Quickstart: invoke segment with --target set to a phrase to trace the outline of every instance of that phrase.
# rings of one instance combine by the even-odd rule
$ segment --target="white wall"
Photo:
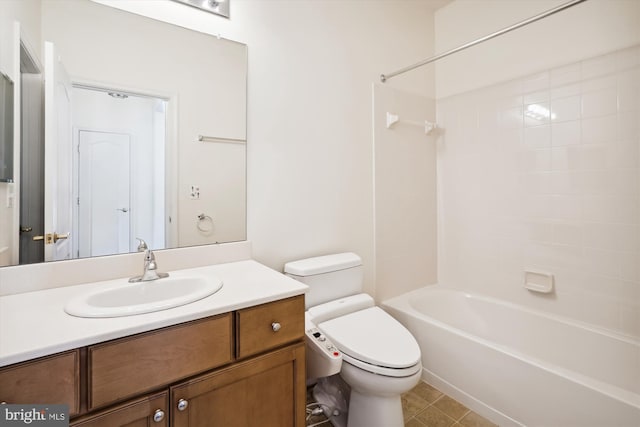
[[[13,37],[11,36],[13,32],[13,25],[16,20],[20,23],[22,32],[21,36],[25,42],[35,49],[35,55],[41,55],[40,42],[41,8],[39,1],[27,0],[2,0],[0,11],[0,27],[1,31],[0,44],[0,68],[6,73],[11,73],[11,77],[15,82],[17,78],[10,69],[13,67]],[[37,58],[40,60],[41,56]]]
[[[640,2],[633,0],[589,0],[539,21],[453,55],[437,62],[437,97],[441,98],[563,65],[633,45],[640,39]],[[455,0],[437,11],[435,23],[436,39],[436,52],[440,53],[512,25],[562,4],[567,0]]]
[[[437,69],[438,119],[445,132],[438,142],[438,270],[441,283],[498,297],[581,320],[630,335],[640,336],[640,107],[640,3],[623,0],[591,0],[517,36],[505,35],[498,46],[487,44],[481,57],[474,54],[462,55],[453,62],[445,62]],[[489,28],[471,17],[485,8],[495,10],[496,1],[459,1],[448,6],[436,15],[438,45],[447,47],[463,38],[490,32],[508,24],[502,21],[497,28]],[[523,272],[532,269],[554,273],[556,291],[549,295],[535,294],[523,289]],[[502,2],[497,15],[514,22],[549,7],[549,2],[535,2],[541,10],[531,10],[532,2]],[[551,117],[532,118],[526,114],[531,104],[548,110]],[[453,37],[452,24],[464,34]],[[512,7],[514,3],[522,3],[523,8]],[[635,43],[635,48],[618,50]]]
[[[381,73],[432,54],[432,13],[423,2],[380,2],[341,1],[338,8],[334,1],[298,2],[237,2],[251,7],[244,12],[251,21],[247,28],[247,42],[250,47],[249,78],[249,181],[248,232],[257,259],[277,269],[287,260],[340,251],[355,251],[364,259],[367,290],[373,292],[376,259],[373,252],[375,227],[373,189],[372,82],[377,82]],[[408,89],[415,94],[434,95],[426,69],[391,82],[392,87]]]
[[[248,134],[248,237],[253,243],[253,252],[256,259],[276,269],[281,269],[284,262],[296,258],[346,250],[358,252],[365,261],[367,291],[374,291],[374,240],[372,83],[380,81],[378,76],[433,54],[433,6],[442,4],[441,0],[405,1],[281,1],[235,0],[231,6],[232,19],[228,20],[173,2],[142,0],[120,1],[100,0],[119,8],[134,11],[193,29],[246,43],[249,49]],[[433,98],[433,69],[425,68],[393,79],[388,86]],[[17,267],[6,271],[7,275],[24,269]]]
[[[372,84],[379,81],[379,75],[417,61],[433,53],[433,2],[425,1],[274,1],[238,0],[231,3],[231,20],[220,18],[178,4],[141,1],[108,3],[203,31],[244,42],[249,47],[248,98],[248,238],[253,242],[254,258],[278,270],[289,260],[340,251],[355,251],[364,258],[367,289],[373,293],[375,272],[374,239]],[[393,79],[388,86],[433,98],[433,69],[426,68]]]

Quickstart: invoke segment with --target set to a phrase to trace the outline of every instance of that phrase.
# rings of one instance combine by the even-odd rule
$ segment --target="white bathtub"
[[[423,288],[383,302],[383,307],[413,333],[421,348],[424,379],[501,426],[586,427],[640,427],[640,342],[559,317],[502,301],[436,285]]]

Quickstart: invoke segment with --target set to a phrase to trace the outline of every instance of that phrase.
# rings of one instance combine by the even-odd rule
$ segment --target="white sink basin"
[[[222,281],[216,278],[195,276],[181,277],[169,277],[157,280],[132,284],[123,279],[123,283],[81,295],[70,300],[63,309],[69,314],[78,317],[101,318],[127,316],[159,311],[191,303],[211,295],[222,288]]]

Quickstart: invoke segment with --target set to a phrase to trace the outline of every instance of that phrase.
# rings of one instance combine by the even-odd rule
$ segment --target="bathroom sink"
[[[124,279],[122,284],[118,283],[107,288],[80,295],[68,301],[64,308],[65,312],[73,316],[95,318],[118,317],[148,313],[167,309],[191,303],[209,296],[213,294],[222,288],[222,281],[216,278],[196,276],[173,277],[169,277],[147,282],[129,283]]]

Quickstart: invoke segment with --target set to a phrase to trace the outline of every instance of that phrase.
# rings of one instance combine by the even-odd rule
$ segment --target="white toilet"
[[[422,370],[420,349],[415,339],[407,329],[376,305],[372,297],[362,292],[363,267],[361,259],[354,253],[341,253],[289,262],[284,267],[285,274],[308,285],[310,289],[306,295],[307,365],[307,378],[326,377],[338,379],[330,376],[338,372],[350,388],[347,427],[400,427],[404,425],[400,394],[407,392],[419,382]],[[344,420],[338,417],[330,419],[334,426],[343,427]],[[341,390],[339,385],[329,385],[330,390]]]

